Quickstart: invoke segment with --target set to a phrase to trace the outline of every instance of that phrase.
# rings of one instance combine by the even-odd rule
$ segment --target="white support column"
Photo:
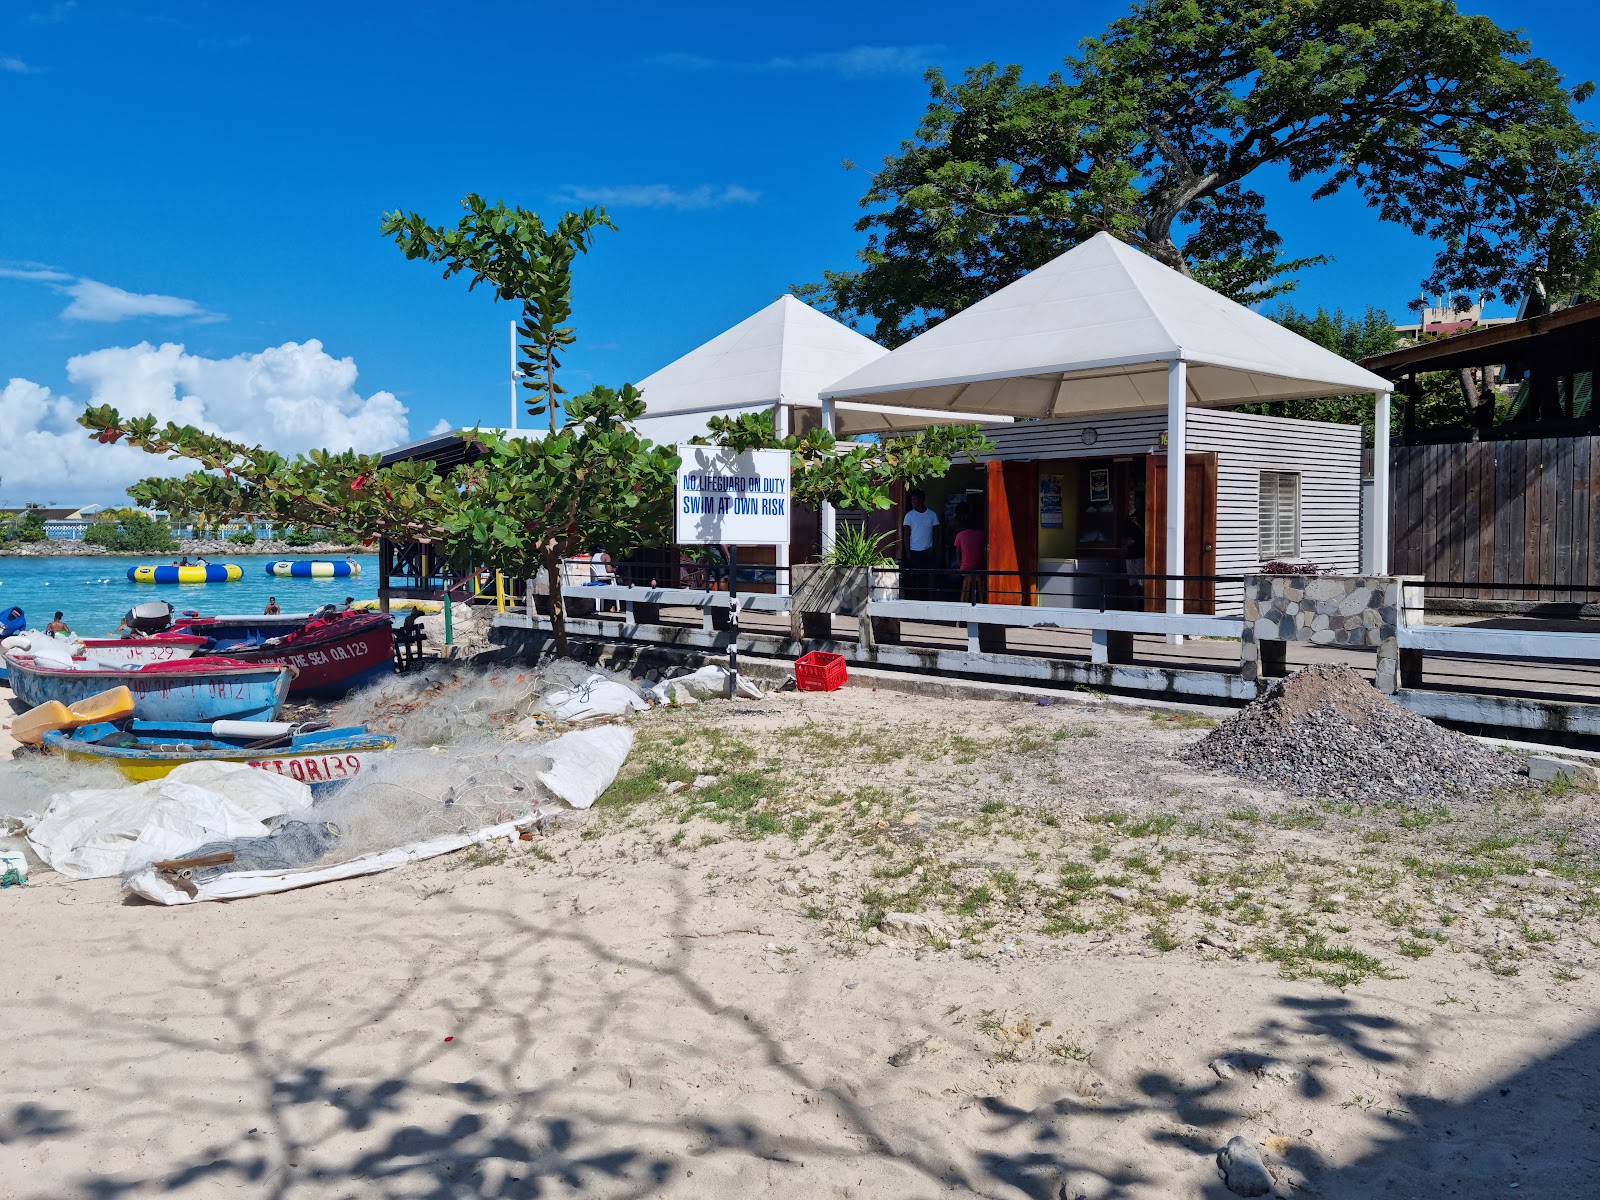
[[[1387,575],[1390,568],[1390,393],[1381,391],[1374,394],[1374,452],[1373,503],[1374,511],[1372,524],[1373,540],[1371,570],[1374,575]]]
[[[831,503],[823,502],[821,509],[821,550],[824,555],[830,552],[835,544],[836,530],[835,510]],[[821,402],[821,427],[830,434],[836,434],[836,424],[833,400],[824,398]]]
[[[1168,420],[1166,523],[1166,575],[1173,576],[1184,574],[1185,553],[1186,433],[1186,364],[1181,360],[1170,363],[1167,370]],[[1183,611],[1184,585],[1182,580],[1168,579],[1167,584],[1167,613],[1180,616]],[[1182,635],[1168,635],[1172,645],[1181,643]]]
[[[776,595],[788,595],[791,591],[791,582],[788,570],[791,561],[789,544],[785,543],[775,547],[775,563],[778,568],[776,575]],[[774,409],[774,428],[776,436],[780,440],[788,436],[790,423],[788,407],[783,404],[781,395]]]

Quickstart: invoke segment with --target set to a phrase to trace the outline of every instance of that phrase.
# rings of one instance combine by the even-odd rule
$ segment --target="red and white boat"
[[[103,663],[121,663],[142,664],[186,660],[207,646],[208,639],[200,636],[172,634],[127,638],[90,638],[80,639],[85,649],[85,657]]]
[[[347,611],[334,611],[308,618],[241,617],[183,618],[173,632],[200,637],[209,645],[206,653],[225,654],[228,658],[253,663],[280,663],[294,668],[296,673],[289,692],[290,698],[339,696],[393,672],[393,628],[389,615]]]

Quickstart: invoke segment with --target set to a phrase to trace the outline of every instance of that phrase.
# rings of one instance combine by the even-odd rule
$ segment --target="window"
[[[1260,559],[1266,561],[1295,558],[1300,553],[1300,476],[1299,472],[1261,471],[1258,522]]]

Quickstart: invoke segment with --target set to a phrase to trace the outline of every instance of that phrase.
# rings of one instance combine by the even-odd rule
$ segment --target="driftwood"
[[[174,872],[230,864],[237,860],[234,852],[223,851],[214,853],[187,858],[154,862],[150,865],[158,872]]]

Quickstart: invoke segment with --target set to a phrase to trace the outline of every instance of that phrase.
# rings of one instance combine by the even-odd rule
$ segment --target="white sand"
[[[1212,1156],[1236,1132],[1264,1147],[1285,1195],[1309,1182],[1318,1197],[1589,1195],[1600,1164],[1600,1054],[1593,975],[1559,987],[1532,973],[1505,979],[1443,952],[1343,992],[1189,946],[1162,955],[1075,940],[1067,954],[970,959],[879,944],[852,958],[830,952],[804,898],[775,890],[790,874],[766,842],[725,841],[688,857],[621,852],[622,832],[584,841],[578,826],[556,832],[531,853],[481,867],[463,855],[374,878],[232,904],[166,910],[120,902],[115,881],[71,883],[48,873],[2,895],[5,959],[0,1047],[0,1194],[15,1197],[336,1197],[757,1196],[1225,1197]],[[1302,1072],[1298,1080],[1218,1079],[1207,1062],[1237,1052],[1268,1055]],[[903,1068],[888,1065],[892,1052],[931,1033],[937,1047]],[[1049,1048],[1086,1050],[1084,1063]]]

